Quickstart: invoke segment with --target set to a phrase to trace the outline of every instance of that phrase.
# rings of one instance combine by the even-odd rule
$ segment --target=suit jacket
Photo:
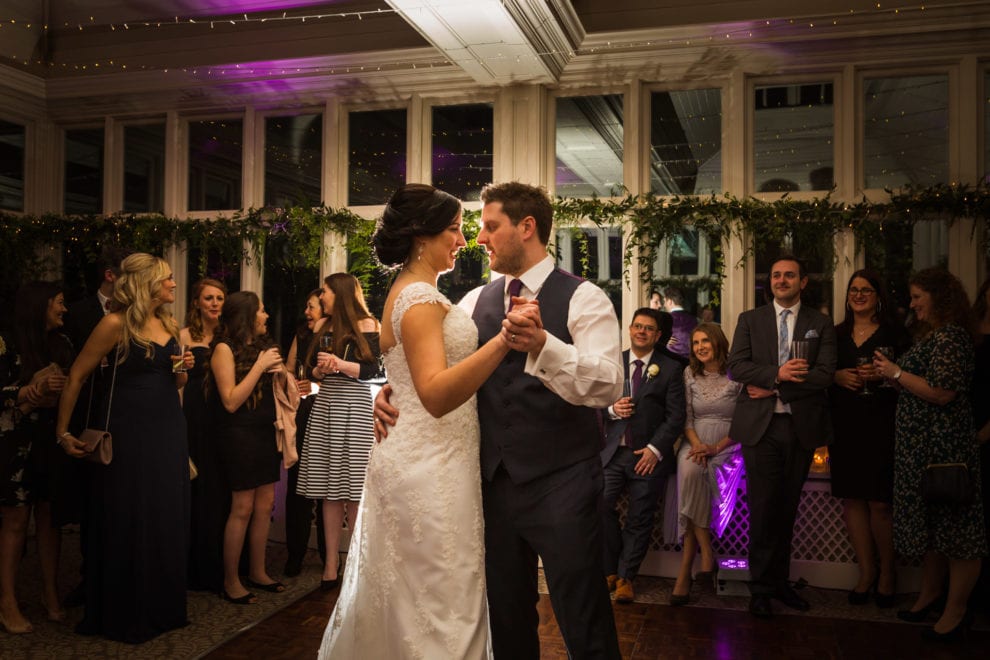
[[[74,350],[79,353],[89,336],[104,316],[104,311],[98,296],[95,294],[71,304],[65,319],[65,330],[73,344]]]
[[[804,382],[799,383],[786,381],[775,385],[779,364],[777,327],[778,323],[774,305],[770,304],[740,314],[734,335],[727,367],[734,381],[771,390],[777,388],[781,401],[790,405],[793,423],[798,440],[803,447],[810,449],[829,444],[832,439],[832,427],[827,390],[833,379],[837,358],[834,326],[829,318],[807,305],[802,305],[795,321],[794,338],[810,340],[809,372]],[[744,387],[739,393],[729,435],[745,446],[752,446],[758,443],[767,429],[774,413],[776,397],[751,399]]]
[[[643,380],[634,398],[635,411],[631,418],[608,420],[606,428],[606,444],[600,455],[603,466],[610,462],[628,426],[632,428],[632,449],[641,449],[650,443],[660,451],[662,459],[654,473],[657,476],[672,473],[676,467],[676,458],[673,446],[683,431],[686,417],[686,403],[682,365],[655,348],[650,361],[644,368]],[[626,379],[630,378],[629,367],[630,351],[626,349],[623,353]],[[646,378],[650,365],[657,365],[659,372],[654,378]]]
[[[676,339],[677,343],[669,347],[671,351],[684,357],[689,358],[691,351],[691,333],[698,324],[697,318],[691,314],[683,310],[670,311],[673,321],[672,338]]]

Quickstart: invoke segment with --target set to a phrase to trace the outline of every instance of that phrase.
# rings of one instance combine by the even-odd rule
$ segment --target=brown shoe
[[[606,577],[608,591],[611,592],[615,591],[617,583],[619,579],[618,575],[614,574],[611,574]]]
[[[620,577],[616,583],[615,594],[615,601],[619,603],[633,603],[635,595],[631,581]]]

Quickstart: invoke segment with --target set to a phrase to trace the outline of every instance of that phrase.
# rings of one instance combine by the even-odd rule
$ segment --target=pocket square
[[[807,331],[805,335],[805,339],[810,339],[819,338],[819,335],[815,329],[811,329]]]

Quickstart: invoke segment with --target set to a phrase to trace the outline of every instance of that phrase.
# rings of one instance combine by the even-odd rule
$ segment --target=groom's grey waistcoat
[[[490,481],[499,465],[503,463],[513,483],[523,483],[597,455],[602,445],[598,420],[593,409],[568,403],[552,392],[536,378],[524,373],[526,354],[511,351],[479,390],[477,398],[481,430],[481,467],[483,476]],[[569,303],[572,295],[583,280],[556,268],[546,280],[537,297],[544,329],[566,343],[573,343],[567,325]],[[504,278],[497,278],[482,290],[473,313],[479,333],[479,345],[483,345],[499,332],[504,318]]]

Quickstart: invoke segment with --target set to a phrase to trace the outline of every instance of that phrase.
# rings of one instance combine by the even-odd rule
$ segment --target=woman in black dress
[[[33,628],[20,611],[15,593],[15,585],[30,516],[34,512],[43,587],[42,598],[50,621],[62,621],[66,617],[59,601],[56,578],[60,549],[60,521],[54,513],[55,496],[65,497],[60,488],[66,457],[51,440],[54,430],[57,399],[66,382],[64,371],[72,361],[71,344],[60,330],[66,310],[61,286],[54,282],[28,282],[18,289],[14,310],[16,338],[12,346],[4,346],[4,385],[8,385],[8,378],[25,389],[11,405],[10,418],[0,429],[6,436],[0,446],[0,512],[3,522],[0,532],[0,624],[11,633],[27,633]]]
[[[170,267],[163,259],[137,252],[123,260],[113,295],[114,309],[99,322],[73,364],[59,406],[56,436],[65,451],[78,458],[85,456],[85,445],[67,430],[83,381],[109,356],[108,386],[103,409],[110,405],[109,430],[113,437],[113,459],[109,465],[94,465],[87,546],[85,615],[76,632],[101,635],[117,641],[140,643],[187,623],[186,591],[190,488],[185,422],[178,391],[187,382],[185,373],[174,373],[173,364],[181,359],[190,366],[192,353],[178,354],[178,327],[168,307],[175,299],[175,284]],[[90,420],[91,427],[102,428],[102,421]]]
[[[267,334],[267,314],[258,296],[252,292],[242,291],[230,295],[225,302],[220,325],[212,346],[209,396],[214,396],[216,432],[219,443],[221,463],[231,495],[231,507],[224,531],[222,597],[235,604],[251,604],[258,600],[241,582],[238,567],[246,535],[248,540],[249,558],[248,587],[271,592],[284,591],[285,587],[267,574],[265,555],[274,498],[274,484],[279,481],[281,455],[277,448],[274,423],[276,416],[273,389],[273,372],[284,369],[279,350]]]
[[[193,354],[194,364],[187,372],[188,381],[182,393],[183,409],[186,419],[190,458],[197,469],[198,475],[191,485],[191,518],[189,568],[189,589],[219,593],[223,583],[222,554],[223,531],[229,508],[229,492],[223,479],[219,461],[216,438],[211,425],[205,400],[204,385],[209,348],[217,328],[227,291],[223,283],[215,279],[203,278],[193,285],[190,305],[186,317],[186,326],[180,330],[180,342]]]
[[[894,420],[897,398],[896,389],[882,386],[882,381],[873,374],[872,355],[880,346],[893,349],[892,359],[896,359],[909,345],[909,336],[893,315],[882,278],[876,272],[864,269],[853,273],[847,286],[845,317],[836,327],[837,341],[837,367],[830,395],[835,436],[830,452],[832,495],[842,499],[845,523],[859,566],[859,580],[847,596],[851,605],[865,604],[869,600],[871,589],[875,589],[877,606],[892,607],[896,586],[892,512],[894,437]],[[863,360],[867,361],[864,369],[857,365]]]

